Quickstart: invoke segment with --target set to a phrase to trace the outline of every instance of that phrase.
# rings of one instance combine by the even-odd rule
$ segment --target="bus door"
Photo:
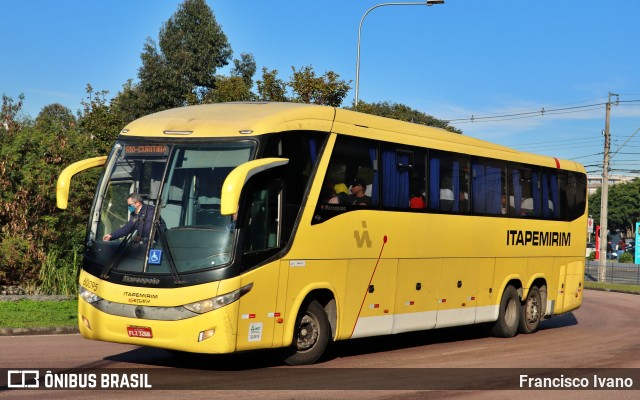
[[[283,182],[278,179],[272,180],[262,179],[248,197],[248,201],[238,214],[238,222],[242,231],[240,244],[242,251],[241,268],[247,271],[242,276],[241,286],[252,284],[252,290],[240,299],[238,321],[237,349],[242,350],[271,347],[273,343],[275,322],[280,312],[276,309],[278,296],[280,262],[276,261],[260,265],[282,248],[281,228],[283,204]]]
[[[475,322],[475,318],[477,301],[478,279],[478,269],[473,259],[455,258],[444,258],[442,264],[442,271],[438,294],[438,307],[436,328],[446,327],[459,325],[472,324]]]

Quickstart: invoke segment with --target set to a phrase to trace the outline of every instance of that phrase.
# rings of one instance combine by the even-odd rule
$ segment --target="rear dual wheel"
[[[532,286],[529,290],[529,292],[525,300],[521,306],[521,312],[519,326],[519,332],[527,334],[536,332],[538,330],[542,315],[542,305],[540,292],[537,286]]]
[[[515,336],[518,330],[521,312],[520,309],[521,308],[518,294],[515,288],[510,285],[506,287],[501,299],[498,319],[491,328],[491,334],[497,337],[509,338]]]

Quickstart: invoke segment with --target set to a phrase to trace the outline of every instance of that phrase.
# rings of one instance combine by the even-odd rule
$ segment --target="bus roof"
[[[295,103],[257,102],[236,102],[232,103],[220,103],[199,105],[172,109],[148,115],[129,123],[121,133],[130,136],[160,137],[186,135],[191,138],[229,137],[255,135],[292,130],[315,130],[329,132],[331,128],[336,110],[332,107]]]
[[[140,137],[183,137],[188,138],[243,137],[293,130],[335,131],[351,135],[422,146],[428,143],[428,147],[518,161],[523,161],[522,156],[526,154],[527,162],[566,169],[584,171],[583,167],[576,162],[535,155],[467,136],[450,132],[443,129],[376,116],[333,107],[298,103],[258,102],[233,102],[198,105],[167,110],[145,116],[130,123],[122,130],[121,135]]]

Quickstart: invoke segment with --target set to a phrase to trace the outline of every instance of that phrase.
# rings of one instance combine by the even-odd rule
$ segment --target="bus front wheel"
[[[494,324],[491,330],[492,334],[497,337],[509,338],[515,336],[518,330],[520,317],[520,301],[515,287],[509,285],[506,288],[501,299],[498,319]]]
[[[535,286],[531,287],[527,296],[521,307],[521,311],[519,327],[519,332],[527,334],[536,332],[538,330],[542,314],[542,308],[540,290]]]
[[[318,360],[325,350],[328,344],[330,331],[328,319],[326,312],[322,306],[318,301],[314,300],[301,309],[296,320],[292,347],[288,350],[284,360],[287,365],[306,365],[311,364]]]

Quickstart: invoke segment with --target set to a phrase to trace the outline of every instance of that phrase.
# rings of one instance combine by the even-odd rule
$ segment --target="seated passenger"
[[[371,197],[366,195],[366,189],[367,185],[362,178],[357,178],[352,182],[351,189],[351,194],[348,198],[348,204],[355,205],[369,206],[373,203]]]
[[[520,214],[523,215],[533,215],[534,211],[534,207],[533,198],[524,198],[521,203],[521,210]]]
[[[344,183],[338,183],[334,185],[334,191],[335,191],[338,198],[340,204],[347,204],[348,202],[349,189],[348,188]]]
[[[334,183],[330,180],[326,180],[323,185],[320,196],[322,202],[330,204],[340,204],[340,201],[334,189]]]
[[[425,198],[422,194],[416,193],[415,193],[411,195],[409,203],[409,207],[413,209],[421,209],[425,208],[426,204]]]

